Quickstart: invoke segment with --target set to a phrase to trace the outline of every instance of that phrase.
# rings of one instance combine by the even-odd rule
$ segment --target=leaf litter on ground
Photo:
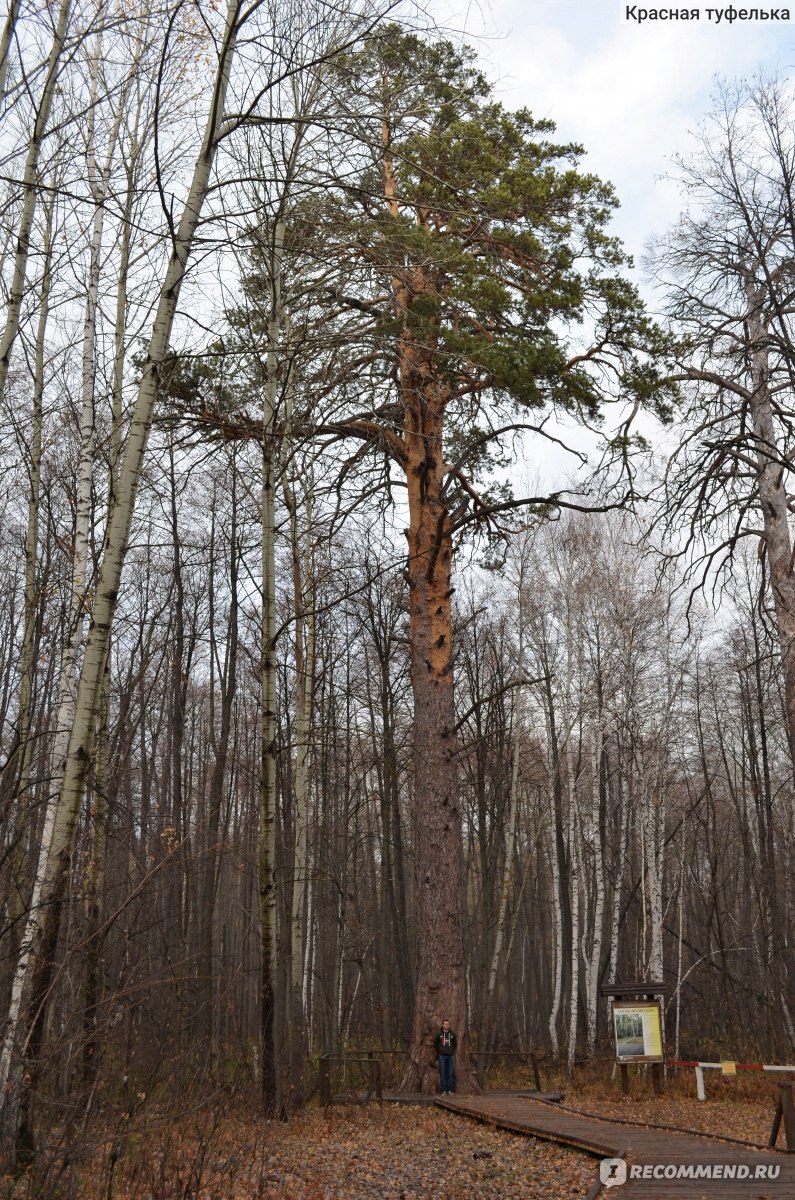
[[[629,1096],[622,1096],[617,1079],[613,1086],[602,1084],[598,1087],[571,1088],[566,1094],[563,1108],[606,1120],[619,1120],[637,1124],[689,1130],[742,1141],[767,1147],[777,1102],[777,1087],[774,1079],[759,1076],[746,1081],[738,1077],[723,1077],[717,1072],[705,1073],[706,1101],[699,1101],[695,1094],[695,1084],[692,1071],[669,1072],[663,1096],[654,1096],[650,1081],[637,1074],[631,1076]],[[784,1145],[783,1128],[779,1135],[779,1147]]]
[[[171,1123],[134,1138],[122,1151],[113,1167],[111,1200],[487,1200],[583,1200],[596,1178],[596,1161],[587,1155],[536,1139],[499,1131],[437,1108],[388,1104],[331,1108],[326,1114],[311,1109],[284,1122],[258,1120],[250,1114],[228,1114],[203,1132],[195,1120]],[[79,1183],[80,1200],[106,1200],[110,1145],[96,1146],[94,1153],[84,1158]]]

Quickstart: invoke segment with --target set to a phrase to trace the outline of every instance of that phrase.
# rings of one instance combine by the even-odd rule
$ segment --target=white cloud
[[[587,167],[615,184],[622,207],[615,227],[636,256],[650,235],[662,232],[679,210],[676,186],[662,179],[674,154],[689,152],[689,134],[707,110],[714,76],[752,75],[760,67],[770,71],[790,62],[795,26],[768,23],[658,22],[639,23],[624,20],[625,5],[612,0],[537,0],[533,6],[509,0],[495,0],[487,16],[471,8],[467,10],[467,26],[473,35],[492,34],[479,43],[502,100],[512,107],[528,106],[535,115],[555,119],[561,139],[581,142],[587,151]]]

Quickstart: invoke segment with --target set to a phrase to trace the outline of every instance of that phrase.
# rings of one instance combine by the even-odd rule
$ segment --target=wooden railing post
[[[778,1100],[769,1142],[769,1147],[774,1147],[776,1143],[783,1116],[786,1146],[787,1151],[795,1151],[795,1105],[793,1101],[793,1081],[779,1083]]]
[[[368,1053],[368,1077],[369,1095],[375,1094],[378,1101],[382,1102],[383,1090],[382,1059],[381,1055],[371,1050]]]
[[[785,1133],[787,1151],[795,1151],[795,1107],[793,1103],[793,1082],[786,1082],[780,1085],[780,1093]]]
[[[486,1056],[484,1052],[478,1051],[476,1059],[476,1081],[479,1088],[485,1089],[485,1064]]]
[[[329,1107],[331,1103],[331,1065],[329,1053],[327,1051],[319,1056],[318,1065],[318,1081],[319,1103],[324,1110]]]

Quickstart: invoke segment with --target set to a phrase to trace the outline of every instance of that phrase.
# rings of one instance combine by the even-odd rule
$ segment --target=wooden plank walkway
[[[576,1114],[558,1106],[512,1093],[488,1094],[482,1096],[440,1097],[435,1102],[445,1109],[515,1132],[572,1146],[602,1158],[625,1159],[628,1177],[625,1185],[598,1188],[598,1175],[589,1196],[619,1200],[795,1200],[795,1154],[772,1150],[764,1151],[712,1137],[613,1122]],[[664,1178],[664,1167],[689,1169],[727,1167],[734,1177],[690,1178]],[[658,1177],[633,1178],[635,1172],[658,1167]]]

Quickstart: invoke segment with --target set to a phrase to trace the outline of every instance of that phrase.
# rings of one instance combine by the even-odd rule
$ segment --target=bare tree
[[[679,378],[683,383],[682,413],[686,433],[671,456],[664,492],[669,527],[686,530],[679,556],[696,549],[704,576],[713,565],[730,566],[737,541],[748,536],[758,539],[767,567],[772,614],[779,640],[792,759],[795,767],[795,579],[789,518],[794,425],[789,403],[795,368],[791,300],[795,243],[795,129],[790,92],[784,84],[775,83],[721,87],[714,112],[702,127],[697,153],[680,162],[680,174],[691,204],[669,236],[655,245],[653,260],[656,276],[668,291],[670,315],[685,339]]]

